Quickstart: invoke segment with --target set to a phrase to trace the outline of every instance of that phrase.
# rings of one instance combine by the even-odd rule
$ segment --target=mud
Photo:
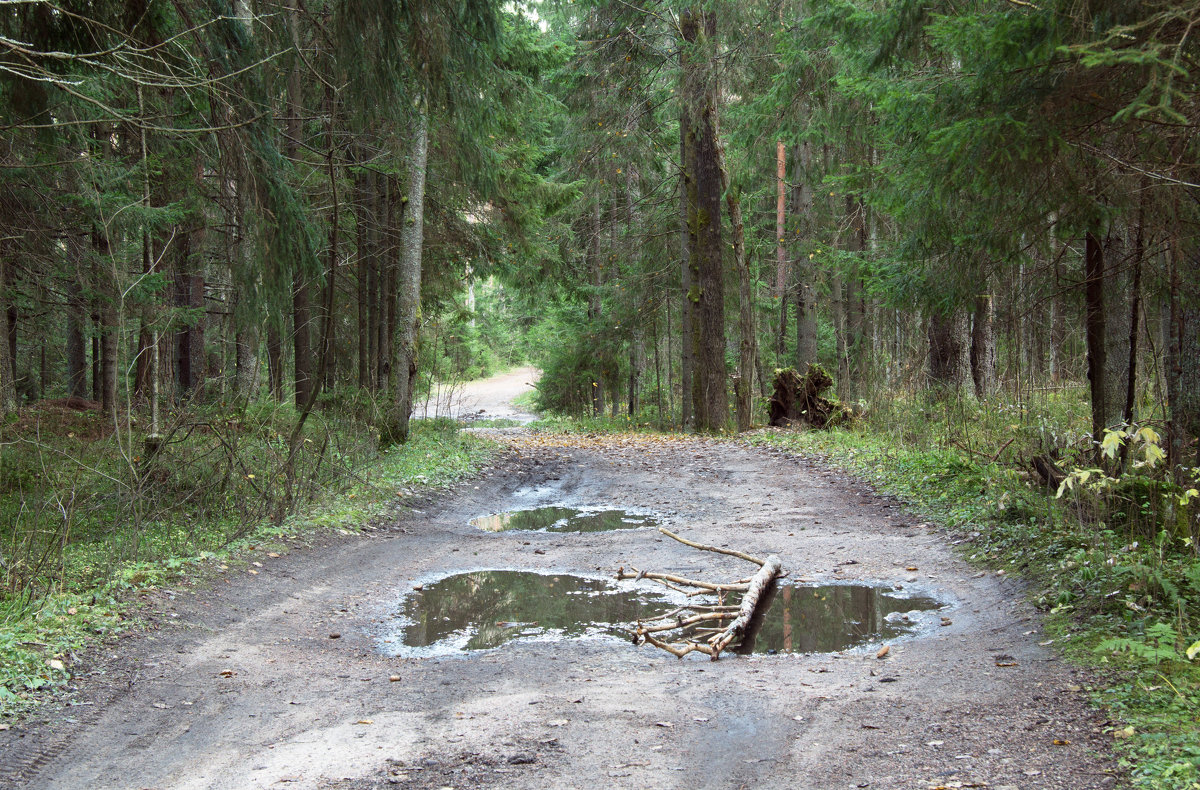
[[[147,630],[91,652],[72,665],[78,691],[68,706],[0,732],[0,785],[28,788],[572,788],[913,788],[985,786],[992,788],[1107,788],[1118,782],[1102,720],[1084,702],[1089,679],[1059,660],[1016,581],[971,569],[954,555],[945,534],[848,478],[799,458],[729,442],[690,438],[544,437],[505,433],[512,448],[494,469],[430,501],[406,503],[366,535],[339,536],[276,558],[253,556],[262,568],[224,573],[201,588],[160,591],[147,601]],[[622,564],[731,580],[747,574],[746,562],[696,550],[643,529],[585,533],[484,532],[468,524],[471,517],[516,503],[514,494],[532,488],[555,492],[557,501],[634,502],[672,515],[672,529],[693,540],[783,557],[793,582],[808,584],[884,583],[942,591],[956,603],[927,635],[892,642],[881,660],[874,646],[825,654],[727,656],[718,662],[677,660],[650,647],[601,640],[513,641],[490,650],[445,657],[411,658],[381,654],[378,640],[404,597],[425,580],[486,567],[606,577]]]

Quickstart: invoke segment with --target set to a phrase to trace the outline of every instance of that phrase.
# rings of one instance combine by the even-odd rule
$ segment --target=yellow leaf
[[[1200,640],[1198,640],[1188,648],[1187,647],[1186,654],[1188,660],[1194,660],[1198,656],[1200,656]]]
[[[1155,444],[1160,444],[1160,436],[1152,427],[1147,426],[1140,429],[1137,435],[1145,442]]]
[[[1123,431],[1107,431],[1101,443],[1101,449],[1103,454],[1110,459],[1114,458],[1121,445],[1125,435]]]
[[[1153,468],[1160,462],[1166,458],[1165,452],[1156,444],[1146,444],[1144,454],[1146,464]]]

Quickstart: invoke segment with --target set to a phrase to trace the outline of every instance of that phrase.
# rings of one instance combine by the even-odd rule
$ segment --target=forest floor
[[[775,449],[728,440],[678,436],[541,434],[511,428],[494,432],[508,447],[479,477],[441,492],[408,500],[360,534],[336,535],[286,551],[253,550],[246,564],[189,585],[150,592],[143,616],[147,627],[87,654],[73,668],[78,691],[62,706],[0,731],[0,785],[30,788],[509,788],[938,788],[1106,788],[1125,784],[1111,759],[1103,717],[1086,704],[1089,677],[1050,650],[1020,582],[974,569],[957,556],[947,534],[851,477]],[[737,579],[751,567],[736,559],[690,549],[647,528],[587,533],[485,532],[467,523],[474,517],[532,503],[650,508],[690,539],[759,554],[778,553],[794,578],[835,583],[894,583],[935,593],[947,602],[948,625],[892,642],[885,658],[876,658],[879,645],[836,653],[674,658],[653,648],[607,639],[511,642],[492,650],[428,658],[388,657],[380,648],[402,600],[415,586],[450,572],[487,568],[610,575],[620,566],[668,570],[699,578]]]

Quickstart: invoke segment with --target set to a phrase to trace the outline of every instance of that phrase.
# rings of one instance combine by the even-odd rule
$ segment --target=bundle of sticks
[[[760,569],[753,576],[728,583],[717,583],[633,568],[629,571],[619,567],[616,579],[654,580],[691,598],[709,596],[705,601],[685,605],[653,618],[639,621],[630,628],[634,644],[648,643],[680,658],[692,652],[702,652],[715,661],[728,646],[741,644],[750,625],[776,579],[786,575],[777,554],[761,559],[739,551],[692,542],[664,528],[659,528],[661,533],[690,547],[736,557],[758,565]],[[726,595],[732,592],[742,594],[739,604],[726,604]]]

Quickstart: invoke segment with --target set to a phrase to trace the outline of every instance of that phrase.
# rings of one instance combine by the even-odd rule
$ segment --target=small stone
[[[519,752],[509,756],[507,759],[508,764],[515,765],[519,765],[532,764],[537,762],[537,755],[529,752]]]

